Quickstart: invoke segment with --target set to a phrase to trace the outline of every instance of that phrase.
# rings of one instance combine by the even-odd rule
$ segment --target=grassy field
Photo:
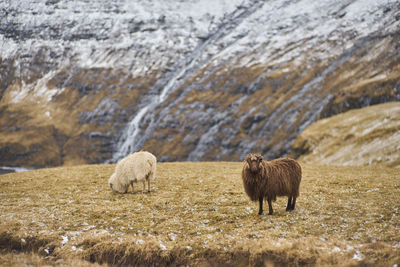
[[[373,167],[342,167],[307,165],[303,164],[303,178],[295,212],[285,212],[287,198],[280,198],[273,204],[274,215],[257,215],[258,208],[257,203],[250,202],[244,192],[240,176],[242,163],[237,162],[159,163],[157,176],[151,193],[141,193],[141,184],[137,185],[134,193],[113,194],[106,183],[115,165],[91,165],[45,169],[20,173],[0,175],[0,264],[9,266],[44,265],[91,266],[100,264],[119,265],[226,265],[253,266],[296,265],[392,266],[400,263],[400,169]]]

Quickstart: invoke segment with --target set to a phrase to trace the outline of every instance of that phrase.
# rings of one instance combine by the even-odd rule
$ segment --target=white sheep
[[[143,181],[143,192],[145,192],[145,182],[148,181],[148,192],[150,192],[150,181],[155,177],[156,171],[156,157],[152,154],[148,152],[144,151],[140,151],[127,156],[117,163],[114,173],[111,176],[108,182],[110,187],[114,193],[127,193],[130,184],[132,187],[132,193],[134,190],[133,182]]]

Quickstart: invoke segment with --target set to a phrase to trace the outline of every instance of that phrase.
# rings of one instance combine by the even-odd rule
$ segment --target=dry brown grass
[[[289,213],[285,212],[286,198],[279,198],[274,205],[275,215],[257,215],[257,204],[249,201],[243,190],[240,176],[242,163],[237,162],[159,163],[157,177],[152,184],[154,190],[150,193],[113,194],[106,183],[115,165],[90,165],[39,170],[0,176],[0,246],[1,250],[0,265],[19,265],[21,257],[26,261],[36,262],[23,254],[16,255],[10,252],[34,252],[43,256],[53,264],[84,265],[83,259],[91,262],[124,265],[214,265],[262,265],[266,264],[319,265],[376,265],[389,266],[400,263],[400,175],[397,169],[370,167],[338,167],[302,165],[304,174],[295,211]]]
[[[383,165],[389,167],[400,167],[400,102],[391,102],[388,103],[370,106],[365,108],[352,110],[332,117],[320,120],[306,128],[297,138],[292,145],[293,151],[298,152],[301,161],[311,164],[317,163],[331,165]]]
[[[91,263],[87,261],[80,259],[48,259],[37,254],[33,253],[26,253],[12,252],[10,253],[0,254],[0,262],[1,266],[14,267],[22,267],[45,266],[47,267],[52,266],[73,266],[88,267],[92,267],[103,266],[96,263]]]

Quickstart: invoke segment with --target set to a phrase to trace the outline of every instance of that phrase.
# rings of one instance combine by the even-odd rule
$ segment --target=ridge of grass
[[[383,165],[389,167],[400,167],[400,102],[391,102],[348,111],[329,118],[322,119],[310,125],[300,134],[292,145],[293,157],[298,157],[301,161],[309,164],[313,164],[317,163],[331,165]]]

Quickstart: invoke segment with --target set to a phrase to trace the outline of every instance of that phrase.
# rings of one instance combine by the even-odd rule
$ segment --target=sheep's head
[[[260,154],[253,154],[251,153],[246,156],[245,160],[249,166],[251,172],[255,173],[260,171],[262,165],[261,165],[263,160],[263,156]]]
[[[126,193],[128,188],[127,187],[122,185],[118,179],[116,179],[116,175],[117,174],[113,173],[110,178],[108,182],[109,185],[113,192],[114,193]]]

